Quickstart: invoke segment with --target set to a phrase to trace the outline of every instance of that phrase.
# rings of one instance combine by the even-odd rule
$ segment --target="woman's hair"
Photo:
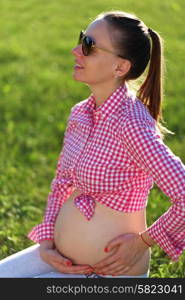
[[[102,13],[95,19],[102,19],[106,21],[109,27],[111,39],[113,44],[118,51],[118,55],[125,58],[131,62],[131,68],[125,76],[124,81],[136,79],[144,72],[148,65],[148,70],[147,76],[137,92],[138,97],[148,109],[151,115],[156,121],[162,137],[163,137],[165,133],[173,133],[164,127],[159,121],[163,121],[161,106],[162,106],[163,86],[162,88],[163,58],[162,40],[159,34],[155,31],[149,28],[140,20],[134,15],[119,11],[112,11],[108,12]],[[150,61],[149,67],[148,64],[149,62]]]

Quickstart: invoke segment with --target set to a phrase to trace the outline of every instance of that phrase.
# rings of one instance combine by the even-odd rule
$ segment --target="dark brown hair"
[[[173,133],[164,127],[159,121],[163,121],[162,112],[161,108],[162,104],[163,88],[162,89],[163,57],[162,39],[159,34],[155,31],[149,28],[140,20],[136,16],[120,11],[111,11],[100,14],[96,19],[102,19],[106,21],[110,29],[113,44],[118,51],[118,55],[127,59],[131,62],[131,67],[130,69],[124,78],[125,81],[136,79],[144,72],[148,65],[148,70],[147,76],[137,92],[138,98],[145,104],[153,118],[157,121],[157,124],[162,136],[166,133]],[[150,61],[149,67],[148,64],[149,62]]]

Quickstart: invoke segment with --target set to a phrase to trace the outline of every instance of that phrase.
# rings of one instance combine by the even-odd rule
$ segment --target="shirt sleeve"
[[[137,165],[150,175],[159,188],[170,198],[171,205],[169,209],[156,220],[147,230],[148,233],[151,237],[167,254],[172,260],[177,261],[185,248],[185,167],[179,157],[175,156],[167,146],[163,142],[153,122],[147,119],[141,120],[138,118],[129,118],[125,123],[122,131],[123,145]]]
[[[44,240],[53,240],[54,238],[54,227],[56,219],[62,205],[68,197],[69,197],[73,190],[72,186],[73,184],[72,179],[63,175],[62,172],[61,163],[63,152],[62,150],[61,152],[58,160],[56,174],[51,184],[51,191],[48,196],[48,199],[45,214],[42,223],[34,227],[28,235],[28,238],[35,242],[39,243],[40,242]]]

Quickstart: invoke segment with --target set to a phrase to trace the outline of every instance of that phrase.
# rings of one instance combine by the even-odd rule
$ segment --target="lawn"
[[[79,31],[87,26],[90,21],[100,12],[115,9],[131,12],[142,18],[146,25],[159,32],[163,38],[166,65],[165,80],[165,97],[163,105],[163,113],[167,128],[176,133],[166,138],[165,142],[177,156],[179,156],[185,164],[185,121],[185,107],[184,103],[185,87],[184,82],[185,72],[184,68],[185,38],[184,16],[185,12],[184,1],[162,0],[145,0],[141,1],[133,0],[96,0],[92,1],[58,0],[25,0],[0,0],[0,112],[0,124],[1,128],[0,143],[0,153],[1,157],[0,166],[1,175],[0,182],[0,258],[3,258],[33,244],[27,237],[27,234],[33,226],[41,222],[51,182],[55,173],[56,163],[61,147],[66,123],[71,107],[76,103],[86,98],[89,94],[89,89],[84,84],[73,81],[72,74],[74,60],[70,52],[76,44]],[[152,253],[150,277],[172,277],[185,278],[185,252],[180,258],[178,262],[172,262],[159,247],[154,246]],[[170,205],[169,199],[155,186],[149,197],[147,212],[147,219],[148,225],[152,224]]]

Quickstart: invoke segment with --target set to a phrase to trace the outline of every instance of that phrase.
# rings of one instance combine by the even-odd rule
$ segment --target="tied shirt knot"
[[[78,196],[74,199],[75,206],[76,205],[83,215],[89,220],[91,219],[94,213],[95,209],[95,202],[93,198],[90,195],[82,194]]]

